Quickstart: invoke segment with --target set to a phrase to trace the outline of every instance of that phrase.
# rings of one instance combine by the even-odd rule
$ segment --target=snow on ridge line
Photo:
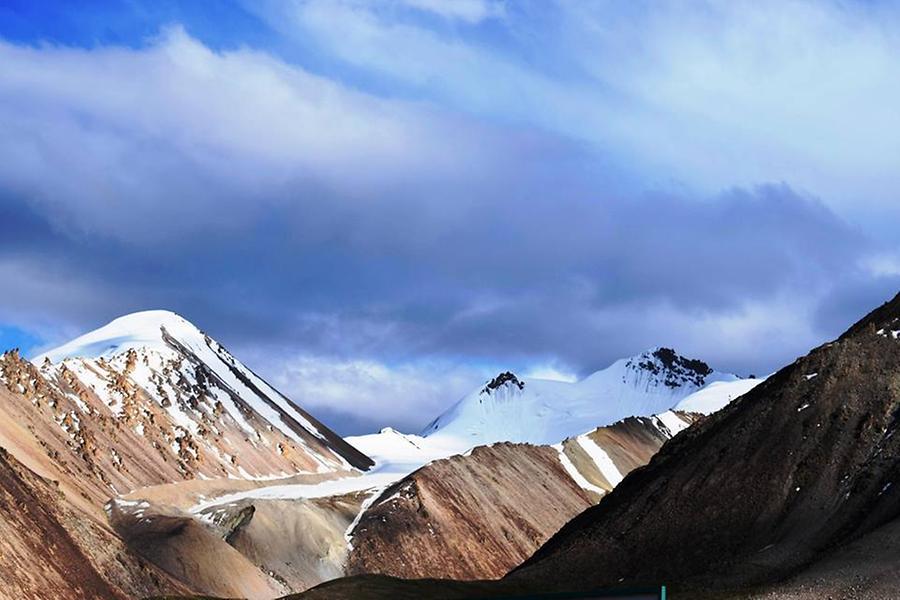
[[[204,334],[187,320],[174,312],[163,310],[149,310],[129,314],[115,319],[107,324],[80,336],[56,348],[49,350],[34,357],[31,362],[39,365],[47,359],[52,363],[58,363],[67,358],[95,358],[108,357],[132,348],[146,347],[161,348],[166,347],[160,332],[160,327],[164,325],[170,334],[178,338],[203,338]]]
[[[663,426],[670,436],[673,437],[683,430],[689,427],[690,423],[684,420],[672,411],[667,411],[653,416],[654,423],[661,430]]]
[[[739,379],[732,381],[713,382],[689,395],[675,405],[674,410],[686,412],[694,412],[709,415],[723,408],[735,399],[743,395],[763,382],[765,378],[757,379]]]
[[[420,435],[428,437],[443,433],[466,439],[473,445],[481,445],[499,441],[550,444],[593,428],[611,424],[633,415],[655,415],[663,413],[698,391],[717,382],[729,383],[738,380],[736,375],[713,370],[702,361],[686,359],[668,348],[653,348],[641,354],[617,360],[609,366],[576,382],[566,382],[535,379],[520,380],[511,374],[503,373],[486,387],[508,375],[502,383],[493,387],[488,395],[481,386],[457,402],[432,421]],[[682,428],[673,421],[668,424],[674,434]]]
[[[230,370],[228,362],[236,369],[240,371],[251,383],[305,429],[323,441],[327,441],[324,435],[282,394],[273,388],[266,382],[235,358],[220,344],[214,340],[210,340],[215,346],[213,353],[218,356],[220,361],[225,364],[226,369]],[[224,354],[228,361],[222,358],[220,354]]]
[[[586,434],[576,437],[577,442],[588,455],[598,468],[606,480],[614,487],[618,485],[624,478],[608,454],[593,440]]]
[[[558,451],[559,460],[567,473],[578,486],[585,490],[594,492],[602,496],[605,495],[606,491],[587,480],[577,469],[572,461],[565,453],[562,444],[556,444],[551,446]]]

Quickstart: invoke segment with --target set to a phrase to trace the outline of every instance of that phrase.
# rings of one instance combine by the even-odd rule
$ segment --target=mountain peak
[[[520,390],[524,389],[525,383],[518,378],[515,374],[509,371],[506,371],[501,373],[487,383],[480,393],[490,395],[495,390],[507,384],[511,386],[515,386]]]
[[[184,344],[191,346],[204,341],[207,336],[191,323],[176,313],[165,310],[148,310],[128,314],[115,319],[103,326],[80,336],[69,342],[35,357],[33,362],[40,364],[47,360],[53,363],[58,363],[68,358],[107,358],[133,348],[163,348],[168,346],[164,333]]]
[[[676,388],[687,384],[699,387],[705,384],[707,376],[714,373],[708,364],[698,359],[689,359],[679,354],[673,349],[666,347],[655,347],[643,353],[627,360],[626,367],[644,370],[657,377],[664,386],[671,388]]]
[[[96,409],[143,439],[157,429],[167,444],[189,447],[181,474],[226,475],[244,477],[271,476],[274,465],[311,472],[343,471],[351,467],[365,469],[372,465],[371,461],[244,365],[224,347],[174,311],[149,310],[123,316],[33,359],[42,377],[59,385],[61,390],[74,391],[81,402],[75,407],[80,411],[86,406],[84,398],[100,401]],[[211,447],[215,459],[201,460],[198,448]],[[262,459],[268,448],[277,448],[281,460]],[[241,447],[242,458],[255,472],[246,471],[233,452]],[[231,435],[226,451],[216,448],[217,440]]]

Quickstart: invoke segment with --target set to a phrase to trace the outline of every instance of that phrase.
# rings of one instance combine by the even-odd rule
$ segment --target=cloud
[[[499,17],[505,13],[504,3],[488,0],[401,0],[402,3],[412,8],[433,13],[447,19],[458,19],[471,24],[479,23],[487,19]]]
[[[411,170],[424,179],[479,172],[485,146],[481,128],[472,124],[469,136],[459,121],[434,118],[426,107],[366,95],[249,49],[216,53],[173,26],[144,49],[104,48],[88,50],[59,47],[29,48],[0,42],[0,118],[5,134],[0,142],[0,175],[7,189],[15,190],[54,215],[56,226],[143,243],[158,241],[161,229],[175,236],[207,226],[233,231],[249,220],[259,219],[298,188],[331,202],[352,202],[372,189],[386,189]],[[248,196],[256,196],[258,202],[244,202]],[[191,201],[172,201],[172,195]]]
[[[894,108],[900,100],[900,83],[894,75],[893,58],[900,50],[900,39],[895,34],[900,14],[890,3],[813,2],[807,0],[747,2],[608,2],[572,1],[516,3],[493,39],[439,27],[430,22],[401,19],[370,4],[296,0],[272,3],[261,14],[279,31],[296,39],[312,40],[319,51],[391,84],[410,97],[438,100],[477,115],[540,127],[586,143],[649,184],[667,185],[673,180],[708,194],[730,186],[751,186],[764,181],[782,181],[825,198],[832,208],[871,221],[874,210],[899,215],[893,192],[899,184],[895,143],[900,131]]]
[[[270,382],[325,421],[334,423],[343,435],[366,433],[390,426],[402,431],[417,433],[431,420],[446,409],[449,399],[458,399],[469,393],[480,382],[492,376],[493,370],[450,363],[445,361],[425,360],[395,365],[390,365],[374,360],[335,360],[320,356],[299,355],[282,360],[273,368],[270,363]]]
[[[760,88],[761,99],[731,97],[749,94],[712,65],[706,88],[696,73],[689,90],[676,85],[693,52],[733,51],[738,81],[753,66],[761,79],[770,60],[749,36],[745,47],[725,36],[692,51],[685,37],[636,8],[610,22],[653,27],[631,57],[618,46],[629,41],[628,27],[597,33],[597,20],[577,19],[581,4],[559,4],[547,26],[573,28],[572,47],[547,44],[547,61],[561,67],[552,74],[543,61],[472,33],[483,27],[532,31],[516,22],[534,8],[522,5],[471,26],[463,16],[425,20],[346,3],[288,5],[300,15],[285,25],[316,28],[320,51],[380,78],[380,86],[354,72],[328,73],[246,45],[215,50],[177,26],[132,47],[0,44],[0,281],[11,282],[0,296],[0,323],[13,323],[51,344],[136,309],[166,308],[178,311],[235,351],[248,365],[345,432],[387,424],[415,430],[498,369],[557,376],[581,375],[654,345],[668,345],[729,371],[765,373],[840,331],[895,286],[896,243],[852,220],[827,186],[837,178],[875,207],[869,183],[897,176],[885,145],[834,149],[839,129],[852,124],[833,98],[800,119],[793,139],[782,85]],[[731,26],[752,7],[694,15],[685,32],[715,18]],[[876,76],[880,68],[854,28],[846,41]],[[616,50],[621,66],[599,56],[594,67],[577,59],[584,48]],[[815,124],[827,117],[835,121],[821,131],[828,149],[815,149]],[[877,150],[867,168],[878,176],[865,181],[851,171]],[[886,231],[898,222],[887,208],[881,218]],[[659,100],[640,79],[659,82]],[[809,91],[797,90],[798,103],[812,103]],[[865,103],[893,99],[887,83],[881,96]],[[861,121],[884,113],[874,104]],[[889,43],[872,33],[872,49]],[[748,17],[747,32],[763,26]]]

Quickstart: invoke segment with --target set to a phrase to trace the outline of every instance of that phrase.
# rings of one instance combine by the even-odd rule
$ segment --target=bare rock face
[[[645,468],[636,470],[599,504],[571,521],[520,568],[508,576],[510,581],[565,590],[576,580],[583,587],[662,582],[695,593],[699,590],[739,591],[783,579],[900,516],[900,436],[896,436],[900,409],[900,295],[862,320],[837,340],[811,351],[718,413],[667,443]]]

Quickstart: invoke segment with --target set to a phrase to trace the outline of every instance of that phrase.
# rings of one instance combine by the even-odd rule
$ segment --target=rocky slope
[[[631,470],[646,463],[664,442],[696,420],[696,415],[670,412],[657,417],[631,418],[564,441],[554,447],[504,443],[477,447],[470,453],[432,462],[387,488],[363,513],[351,534],[352,546],[347,563],[348,574],[379,573],[405,577],[434,577],[464,579],[498,578],[525,559],[566,522],[606,494]]]
[[[555,449],[545,446],[502,443],[475,448],[469,456],[457,456],[432,463],[390,487],[365,511],[353,532],[353,548],[349,555],[347,570],[350,574],[377,572],[406,577],[445,577],[461,579],[477,579],[501,575],[520,562],[569,519],[591,505],[592,499],[566,472]]]
[[[569,587],[577,580],[582,587],[662,581],[695,594],[700,590],[736,591],[772,582],[797,573],[900,515],[900,437],[895,435],[900,418],[900,295],[859,322],[837,340],[819,347],[791,364],[705,422],[675,438],[645,468],[636,470],[602,502],[571,521],[508,579],[559,589]]]
[[[356,477],[373,462],[267,384],[213,340],[173,313],[154,311],[126,316],[29,362],[13,351],[0,355],[0,446],[14,456],[23,473],[54,481],[61,509],[79,515],[88,548],[118,545],[125,562],[145,565],[145,557],[179,581],[185,591],[268,599],[294,589],[271,577],[192,515],[179,509],[211,493],[227,493],[266,485],[270,479],[314,484],[328,479]],[[81,597],[74,582],[71,597]],[[158,568],[153,576],[162,581]]]
[[[123,599],[164,594],[185,593],[189,590],[152,565],[132,554],[112,531],[72,506],[60,490],[58,482],[42,478],[23,465],[5,450],[0,449],[0,582],[0,598],[19,599],[73,598],[86,599]]]

